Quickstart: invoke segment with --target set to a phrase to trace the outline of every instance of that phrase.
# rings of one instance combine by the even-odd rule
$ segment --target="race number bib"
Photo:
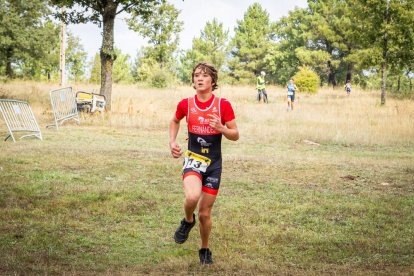
[[[185,153],[185,158],[184,162],[183,169],[193,169],[197,171],[204,172],[206,172],[206,170],[212,161],[208,158],[203,156],[187,150]]]

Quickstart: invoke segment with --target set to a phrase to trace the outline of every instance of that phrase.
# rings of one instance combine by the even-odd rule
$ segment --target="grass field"
[[[270,104],[256,104],[254,88],[244,87],[223,87],[215,92],[230,100],[235,110],[241,137],[237,142],[223,141],[224,168],[221,189],[213,211],[213,228],[211,243],[215,264],[209,267],[199,266],[198,259],[199,233],[194,229],[185,245],[175,245],[172,236],[182,217],[183,192],[180,175],[181,161],[170,157],[168,146],[168,126],[178,100],[195,92],[189,87],[154,90],[129,86],[114,86],[113,113],[100,116],[83,115],[80,125],[69,122],[57,130],[44,127],[53,121],[47,92],[56,86],[46,84],[13,82],[0,85],[0,97],[29,100],[41,127],[44,140],[24,139],[17,142],[0,142],[0,275],[97,274],[215,274],[254,275],[269,274],[292,275],[350,274],[357,275],[414,275],[414,101],[388,99],[386,106],[379,106],[379,92],[353,91],[349,98],[342,90],[323,90],[317,96],[300,95],[293,112],[287,112],[283,89],[275,87],[268,88]],[[185,149],[186,130],[183,121],[178,140]],[[6,137],[6,126],[0,121],[0,137]],[[92,90],[97,87],[87,86],[74,89]],[[129,106],[133,107],[133,112],[127,113]]]

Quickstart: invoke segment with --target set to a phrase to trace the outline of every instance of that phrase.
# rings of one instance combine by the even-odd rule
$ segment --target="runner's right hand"
[[[170,145],[170,149],[171,153],[174,158],[179,158],[182,154],[182,152],[180,146],[174,142],[171,142]]]

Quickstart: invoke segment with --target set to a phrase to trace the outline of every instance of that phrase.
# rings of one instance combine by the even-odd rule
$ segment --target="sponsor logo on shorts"
[[[206,182],[205,187],[210,188],[214,188],[212,183],[207,183]]]
[[[207,177],[206,181],[208,182],[212,182],[210,183],[207,184],[215,183],[218,183],[219,179],[214,177]]]

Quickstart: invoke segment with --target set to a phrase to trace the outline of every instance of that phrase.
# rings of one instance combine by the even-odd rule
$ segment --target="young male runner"
[[[188,149],[185,153],[185,158],[183,168],[183,184],[185,196],[184,205],[185,215],[174,235],[175,242],[181,244],[187,240],[190,231],[196,223],[195,210],[198,204],[198,217],[200,224],[201,247],[199,251],[200,264],[213,264],[212,254],[209,248],[209,238],[212,226],[211,213],[220,185],[222,168],[221,145],[222,136],[234,141],[239,140],[239,135],[232,106],[226,99],[216,97],[212,92],[218,86],[217,82],[218,78],[217,71],[213,66],[207,63],[198,63],[192,71],[192,81],[197,95],[182,100],[178,103],[176,111],[170,123],[169,132],[170,141],[169,142],[171,153],[174,158],[179,158],[182,154],[180,146],[175,142],[179,129],[181,119],[186,118],[188,126]]]

